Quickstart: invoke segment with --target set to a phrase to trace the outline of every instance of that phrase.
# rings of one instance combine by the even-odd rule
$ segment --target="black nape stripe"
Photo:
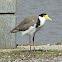
[[[38,17],[38,20],[36,24],[36,28],[40,25],[40,21]]]

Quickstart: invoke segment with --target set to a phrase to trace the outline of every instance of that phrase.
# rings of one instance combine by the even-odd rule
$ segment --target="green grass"
[[[29,53],[29,51],[28,50],[24,51],[18,50],[13,51],[15,50],[9,52],[5,51],[7,52],[0,52],[0,58],[6,58],[17,59],[18,58],[22,59],[24,57],[28,57]],[[32,54],[30,58],[39,58],[46,57],[50,58],[52,56],[62,56],[62,49],[61,51],[55,50],[47,50],[49,51],[43,50],[36,50],[36,54],[33,53],[33,49],[32,52],[31,50]]]

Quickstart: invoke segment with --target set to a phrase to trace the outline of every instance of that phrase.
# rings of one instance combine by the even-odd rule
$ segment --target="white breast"
[[[43,17],[39,16],[40,22],[40,27],[44,25],[45,21],[45,17]]]

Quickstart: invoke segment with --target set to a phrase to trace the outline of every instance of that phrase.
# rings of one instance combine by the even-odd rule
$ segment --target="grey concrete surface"
[[[16,48],[16,47],[15,34],[10,33],[10,32],[15,26],[16,22],[14,21],[16,21],[16,17],[13,15],[6,14],[8,15],[4,14],[6,15],[0,15],[0,48]]]
[[[0,0],[0,13],[15,13],[16,11],[16,4],[17,6],[16,1],[18,0]]]

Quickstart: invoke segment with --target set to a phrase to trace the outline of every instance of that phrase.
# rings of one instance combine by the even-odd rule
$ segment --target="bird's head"
[[[44,19],[46,20],[51,20],[52,21],[51,17],[50,19],[49,16],[47,14],[43,13],[38,16],[46,18]]]

